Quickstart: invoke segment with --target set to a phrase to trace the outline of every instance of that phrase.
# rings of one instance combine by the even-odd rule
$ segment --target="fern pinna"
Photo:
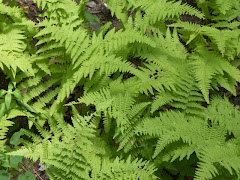
[[[219,89],[223,88],[237,96],[236,87],[240,79],[239,67],[239,23],[237,19],[240,5],[238,0],[227,1],[217,0],[196,0],[189,5],[186,1],[160,0],[156,1],[150,0],[106,0],[109,10],[120,20],[120,30],[115,29],[109,21],[96,31],[91,31],[85,16],[85,6],[88,1],[83,0],[78,4],[71,0],[34,0],[38,7],[46,10],[40,16],[45,18],[35,26],[25,19],[22,13],[15,15],[20,10],[1,4],[3,11],[0,16],[8,25],[8,29],[1,23],[0,59],[1,67],[16,83],[16,88],[25,92],[22,103],[7,113],[6,117],[27,116],[30,129],[21,129],[26,136],[20,139],[22,148],[7,155],[20,155],[46,164],[46,171],[51,179],[171,179],[175,178],[216,179],[238,179],[240,174],[239,123],[240,117],[239,108],[232,105],[226,97],[220,97]],[[0,142],[3,146],[8,124],[4,124]],[[30,42],[32,38],[37,39],[36,50]],[[17,63],[9,63],[15,59]],[[11,42],[6,40],[11,37]],[[68,117],[70,112],[72,118]],[[24,110],[19,109],[24,106]]]

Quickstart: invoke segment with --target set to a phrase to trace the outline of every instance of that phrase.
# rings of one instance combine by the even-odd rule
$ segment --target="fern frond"
[[[193,71],[195,78],[198,82],[198,86],[199,88],[202,92],[206,101],[209,103],[209,89],[211,89],[211,84],[212,80],[216,74],[217,75],[224,76],[225,73],[229,75],[231,78],[231,82],[224,82],[227,83],[232,84],[232,80],[236,82],[237,81],[239,81],[240,75],[240,73],[238,69],[234,67],[227,61],[216,54],[209,52],[204,49],[200,48],[199,51],[202,55],[198,56],[192,56],[193,59],[195,59],[192,63],[193,67]]]
[[[132,161],[130,157],[126,160],[120,160],[117,158],[113,161],[108,154],[97,154],[99,150],[93,140],[96,139],[95,128],[92,124],[88,124],[83,117],[76,115],[73,120],[73,126],[64,123],[58,127],[58,129],[52,136],[43,138],[39,143],[38,137],[36,142],[33,142],[34,146],[28,146],[14,152],[8,153],[10,155],[21,155],[33,159],[40,158],[40,160],[46,164],[46,170],[51,179],[72,179],[86,179],[98,177],[102,179],[109,178],[119,178],[123,176],[129,179],[133,178],[156,179],[154,175],[156,169],[153,165],[146,161],[136,159]]]
[[[225,1],[221,0],[216,0],[216,2],[212,2],[215,4],[211,6],[216,7],[216,9],[214,13],[215,14],[220,13],[224,15],[226,15],[227,11],[234,9],[234,8],[239,6],[239,1],[235,0],[232,1],[228,0]]]
[[[178,82],[176,86],[176,90],[175,91],[171,91],[161,92],[156,96],[156,98],[152,104],[152,112],[156,111],[164,105],[168,104],[169,105],[184,113],[187,117],[195,116],[204,117],[203,113],[204,109],[201,105],[200,103],[204,101],[201,93],[198,92],[199,90],[196,82],[190,73],[191,72],[187,72],[184,74],[182,73],[181,77],[178,78]]]
[[[240,172],[239,169],[239,124],[239,110],[231,105],[228,100],[224,100],[218,97],[217,97],[212,100],[212,104],[204,110],[204,117],[198,118],[186,118],[183,113],[172,110],[160,114],[160,117],[152,118],[146,118],[143,122],[138,124],[135,129],[135,133],[139,136],[151,136],[153,139],[158,138],[155,151],[153,157],[157,157],[160,153],[164,154],[165,152],[169,153],[168,147],[175,142],[182,142],[186,145],[180,146],[167,155],[173,156],[168,161],[173,161],[180,157],[180,161],[185,157],[189,158],[195,152],[199,161],[199,166],[196,172],[196,179],[211,179],[219,176],[224,175],[223,167],[229,172],[231,176],[238,176]],[[232,138],[228,139],[228,135],[233,134]],[[227,158],[224,154],[228,154]]]
[[[122,160],[121,161],[118,157],[113,161],[112,162],[105,158],[102,164],[102,167],[99,173],[95,174],[93,174],[93,178],[108,179],[117,179],[122,178],[127,180],[128,179],[138,179],[140,178],[148,180],[153,179],[157,179],[157,177],[153,175],[156,170],[154,166],[149,164],[149,163],[142,160],[134,159],[136,160],[132,161],[130,156],[127,160],[126,161]]]
[[[6,138],[8,130],[8,128],[14,124],[12,121],[9,121],[5,119],[7,118],[2,118],[0,121],[0,151],[4,152],[5,150],[5,146]]]
[[[203,148],[201,153],[199,157],[200,161],[198,164],[198,167],[196,173],[196,179],[211,179],[219,174],[220,174],[219,166],[221,166],[226,169],[227,169],[230,174],[233,177],[236,173],[239,177],[240,169],[240,165],[239,148],[239,144],[237,145],[234,143],[229,142],[224,146],[214,146]]]
[[[0,41],[1,39],[0,48],[0,57],[1,55],[0,61],[0,65],[1,69],[4,69],[4,65],[5,66],[13,72],[13,76],[15,77],[16,73],[20,70],[26,73],[30,76],[33,76],[34,74],[32,67],[32,63],[30,59],[30,57],[27,53],[23,53],[27,46],[24,41],[25,37],[22,30],[13,28],[11,28],[7,30],[9,31],[2,32],[0,35]]]
[[[213,26],[213,27],[208,26],[204,26],[197,24],[186,22],[180,22],[169,25],[172,27],[178,27],[182,28],[187,31],[189,31],[198,35],[200,34],[203,35],[207,36],[216,44],[219,51],[222,55],[226,55],[230,54],[231,56],[229,57],[233,59],[235,57],[231,57],[235,55],[235,56],[239,53],[236,48],[236,46],[238,43],[238,38],[240,34],[240,31],[237,29],[232,29],[234,30],[228,29],[218,29]],[[208,43],[211,44],[211,43],[212,42]],[[235,54],[233,55],[231,55],[231,54]]]
[[[228,132],[228,134],[232,134],[231,133],[235,136],[234,137],[240,138],[239,127],[240,120],[239,122],[240,117],[240,113],[238,107],[234,107],[233,105],[229,103],[229,101],[226,97],[223,99],[220,97],[214,97],[212,100],[212,101],[211,105],[209,105],[205,112],[209,120],[214,123],[219,123],[220,126],[225,127],[225,128]]]
[[[154,24],[162,20],[170,19],[174,17],[178,17],[183,14],[195,15],[196,16],[203,19],[204,15],[203,14],[194,8],[187,4],[182,4],[181,1],[177,2],[164,0],[157,1],[157,2],[152,0],[150,1],[142,0],[144,1],[128,0],[122,0],[117,2],[113,1],[107,1],[108,5],[111,9],[112,10],[112,14],[115,13],[118,18],[124,23],[126,23],[128,19],[127,13],[126,13],[128,9],[141,11],[145,13],[143,20],[145,25],[150,24]]]
[[[105,110],[106,108],[110,107],[112,102],[114,98],[111,95],[109,90],[108,89],[104,89],[98,92],[89,93],[83,97],[78,100],[79,103],[85,103],[87,105],[92,104],[96,105],[96,109],[97,111],[101,110]]]

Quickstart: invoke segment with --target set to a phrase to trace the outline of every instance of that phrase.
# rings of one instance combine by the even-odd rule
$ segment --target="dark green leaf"
[[[85,11],[85,16],[87,20],[87,21],[96,23],[101,24],[99,18],[96,16],[95,16],[88,11]]]
[[[9,173],[8,172],[4,170],[0,170],[0,179],[3,180],[10,180],[10,178],[11,178]]]
[[[10,159],[10,166],[13,168],[18,168],[18,164],[22,161],[23,157],[21,156],[11,156]]]
[[[5,152],[1,151],[0,152],[1,161],[0,162],[1,162],[1,166],[6,168],[10,167],[10,165],[7,157]]]
[[[5,100],[6,108],[9,109],[11,104],[12,96],[11,94],[7,94],[5,97]]]
[[[35,178],[34,174],[33,174],[29,171],[27,171],[24,175],[20,175],[18,178],[18,180],[35,180]]]
[[[10,140],[10,144],[15,145],[16,146],[20,144],[21,143],[17,140],[23,135],[24,135],[24,133],[20,131],[15,133],[14,133]]]
[[[33,113],[39,114],[38,113],[34,108],[33,108],[26,103],[22,101],[18,100],[17,99],[18,104],[27,110]]]
[[[3,102],[0,107],[0,120],[1,120],[5,113],[5,104]]]

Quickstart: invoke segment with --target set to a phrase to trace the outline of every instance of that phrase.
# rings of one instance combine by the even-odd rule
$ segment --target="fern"
[[[3,149],[10,121],[4,120],[24,116],[28,119],[29,129],[21,129],[25,136],[19,140],[22,144],[17,151],[8,153],[8,155],[20,155],[46,164],[45,170],[51,179],[168,179],[170,174],[177,178],[214,179],[226,179],[239,178],[240,169],[239,164],[239,109],[217,95],[220,86],[237,96],[236,87],[240,77],[237,56],[239,56],[239,23],[236,19],[239,15],[239,1],[197,0],[193,7],[184,1],[162,0],[157,1],[135,0],[106,1],[110,10],[120,21],[119,29],[112,28],[111,23],[107,23],[95,32],[90,31],[85,15],[85,6],[88,0],[82,0],[79,5],[72,0],[35,0],[38,7],[46,10],[40,16],[45,18],[36,25],[26,19],[22,10],[16,6],[6,6],[1,0],[0,25],[0,67],[11,79],[24,96],[22,101],[16,101],[5,117],[0,120],[3,124],[0,129],[0,145]],[[36,47],[31,43],[33,37],[37,39]],[[185,22],[188,18],[195,22]],[[72,114],[71,120],[68,114]]]
[[[140,178],[147,179],[157,179],[156,177],[152,175],[155,171],[156,170],[154,167],[154,166],[148,164],[148,162],[145,162],[141,160],[135,159],[135,160],[131,162],[131,158],[130,157],[125,161],[120,161],[119,158],[116,158],[112,163],[110,160],[110,163],[107,159],[103,161],[101,171],[95,176],[93,176],[93,178],[108,179],[116,179],[120,178],[129,179],[136,179]],[[138,168],[141,167],[143,168]]]
[[[5,151],[5,147],[6,137],[8,131],[8,127],[12,126],[14,123],[8,120],[5,119],[7,118],[2,118],[0,121],[1,124],[0,129],[0,148],[1,152],[4,152]]]
[[[210,88],[211,79],[216,75],[226,79],[226,80],[223,84],[220,77],[219,84],[221,85],[230,91],[235,95],[235,91],[234,87],[239,79],[239,71],[229,63],[225,60],[220,58],[213,54],[204,50],[200,50],[199,53],[201,54],[206,53],[203,55],[204,59],[199,61],[200,56],[194,57],[193,55],[193,58],[197,58],[195,62],[191,63],[193,64],[194,74],[197,81],[206,101],[209,102],[208,97],[209,92],[208,91]],[[202,71],[204,68],[205,72]],[[201,73],[200,70],[200,68],[201,69]]]
[[[181,112],[187,116],[202,116],[203,118],[203,108],[200,103],[204,101],[202,97],[202,94],[198,92],[199,90],[196,82],[190,73],[188,73],[184,76],[183,74],[179,79],[180,79],[175,92],[173,91],[162,92],[157,95],[156,98],[152,104],[152,112],[156,111],[157,110],[163,106],[167,104],[177,109],[181,110]]]
[[[24,51],[29,48],[27,42],[26,44],[25,40],[29,35],[31,37],[36,31],[34,28],[34,24],[30,21],[25,18],[23,12],[19,8],[15,7],[11,8],[2,4],[0,4],[2,10],[0,14],[1,23],[0,36],[1,41],[0,46],[0,53],[1,57],[0,64],[1,69],[8,73],[10,77],[15,78],[16,75],[20,70],[32,77],[35,74],[31,65],[35,62],[31,60],[30,54]],[[3,16],[8,14],[9,19]],[[3,24],[8,23],[7,27]],[[14,22],[12,24],[11,20]],[[10,73],[7,72],[10,71]]]
[[[145,32],[148,26],[149,27],[154,27],[154,25],[159,24],[164,20],[169,19],[174,19],[182,14],[185,14],[194,15],[200,18],[204,18],[203,14],[194,8],[187,4],[181,4],[181,1],[177,2],[162,0],[157,2],[153,1],[148,1],[144,0],[140,1],[132,0],[122,0],[120,1],[107,1],[109,7],[110,7],[112,14],[115,13],[118,18],[125,24],[128,20],[127,11],[129,8],[132,11],[136,10],[140,12],[144,12],[144,17],[142,18],[138,17],[137,26],[142,29],[141,30]]]
[[[153,157],[158,156],[169,144],[180,141],[188,145],[178,149],[172,154],[172,161],[179,157],[181,161],[185,157],[189,158],[192,153],[195,152],[199,160],[198,167],[196,173],[196,179],[211,179],[217,175],[221,175],[222,171],[221,168],[226,168],[231,175],[239,175],[239,150],[238,146],[239,140],[239,134],[235,134],[236,130],[234,130],[227,125],[227,123],[234,124],[238,123],[239,110],[236,109],[229,104],[228,100],[216,98],[212,101],[212,105],[205,109],[206,114],[204,118],[192,118],[188,121],[184,116],[184,114],[176,111],[171,111],[164,113],[158,118],[151,119],[147,118],[140,124],[136,128],[135,132],[139,135],[149,135],[154,138],[159,137]],[[213,115],[218,113],[219,108],[226,108],[225,113],[223,111],[221,116]],[[233,133],[234,137],[229,140],[226,138],[229,133]],[[222,155],[226,153],[228,156]],[[211,123],[209,126],[209,120]]]
[[[195,36],[194,38],[197,38],[199,36],[200,39],[204,38],[203,35],[207,36],[216,44],[217,48],[222,54],[222,55],[226,55],[230,57],[229,58],[233,59],[235,55],[236,56],[237,56],[239,52],[235,45],[239,43],[239,38],[238,40],[239,34],[239,30],[237,29],[232,29],[234,30],[228,29],[221,29],[221,30],[214,27],[218,25],[213,24],[213,27],[203,26],[197,24],[193,24],[188,22],[181,22],[170,25],[170,26],[175,27],[179,27],[184,28],[184,30],[192,32],[196,35]],[[187,43],[189,43],[194,39],[189,39]],[[230,26],[227,24],[223,26],[226,27]],[[210,45],[213,43],[209,42]],[[217,49],[213,46],[212,48],[213,48]]]
[[[110,159],[110,154],[106,154],[105,150],[101,147],[95,148],[101,144],[97,144],[93,141],[95,137],[96,139],[95,128],[92,124],[87,125],[85,121],[89,118],[85,118],[75,115],[73,122],[74,126],[68,125],[61,120],[57,120],[59,121],[58,129],[53,131],[54,135],[46,134],[44,129],[39,129],[41,134],[43,135],[43,139],[36,137],[24,130],[24,133],[29,136],[33,136],[34,144],[33,144],[27,148],[23,148],[14,152],[8,154],[13,155],[23,155],[35,159],[39,157],[42,162],[46,163],[47,168],[46,170],[51,179],[72,179],[89,179],[102,178],[100,179],[125,177],[128,179],[142,178],[147,179],[157,179],[153,174],[156,170],[154,166],[146,162],[137,159],[132,162],[130,157],[126,161],[120,161],[118,157],[114,161]],[[64,133],[62,133],[62,129],[64,129]],[[68,169],[70,165],[72,169]]]

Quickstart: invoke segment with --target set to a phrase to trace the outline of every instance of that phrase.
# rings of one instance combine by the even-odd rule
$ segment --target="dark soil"
[[[115,27],[116,31],[119,30],[120,26],[119,20],[114,16],[112,16],[110,11],[104,4],[102,0],[94,0],[95,3],[96,1],[97,6],[93,8],[87,7],[86,6],[86,10],[90,12],[94,15],[98,17],[102,25],[103,25],[108,22],[112,22],[113,27]]]
[[[239,106],[240,109],[240,84],[239,82],[236,88],[236,96],[235,96],[230,92],[223,88],[220,88],[220,91],[219,91],[222,96],[227,96],[225,97],[229,98],[230,102],[236,106]]]
[[[1,78],[0,85],[0,89],[4,89],[7,90],[8,86],[8,85],[10,81],[11,80],[7,79],[7,77],[0,69],[0,80]]]
[[[33,1],[29,0],[15,0],[23,9],[25,13],[27,18],[32,21],[38,23],[44,18],[38,17],[39,13],[40,14],[44,12],[44,11],[38,8],[37,7],[37,6]]]

